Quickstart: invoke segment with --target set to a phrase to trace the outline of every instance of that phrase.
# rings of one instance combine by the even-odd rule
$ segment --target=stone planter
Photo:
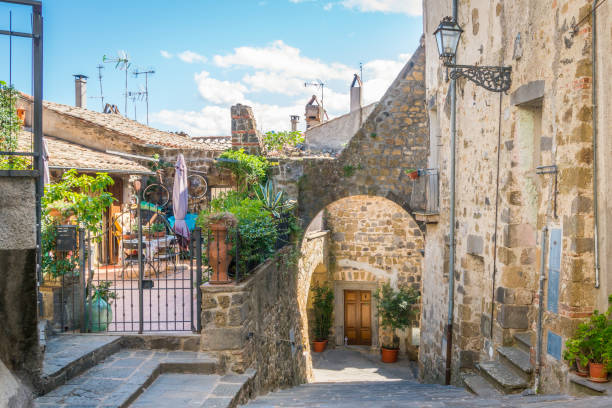
[[[217,222],[219,223],[214,223],[209,226],[211,233],[211,240],[208,244],[209,263],[212,269],[212,274],[209,283],[212,284],[226,284],[232,282],[228,275],[228,268],[232,260],[231,250],[232,248],[232,244],[227,242],[228,228],[224,222]]]
[[[381,361],[384,363],[394,363],[397,361],[399,349],[390,349],[383,347],[381,349]]]
[[[597,363],[589,362],[589,375],[588,379],[593,382],[601,383],[608,382],[607,375],[607,371],[603,363]]]
[[[313,343],[313,351],[316,352],[323,352],[325,349],[328,342],[328,340],[318,341],[315,340]]]
[[[61,277],[53,278],[46,278],[40,287],[40,291],[42,298],[42,318],[48,321],[55,330],[68,330],[79,326],[82,313],[80,301],[82,298],[82,293],[79,276],[64,276],[63,282]]]

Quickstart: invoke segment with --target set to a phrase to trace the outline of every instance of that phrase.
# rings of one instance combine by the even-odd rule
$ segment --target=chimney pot
[[[299,121],[299,116],[295,115],[291,115],[290,117],[291,121],[291,131],[293,132],[297,131],[297,124]]]
[[[87,85],[87,81],[88,77],[84,75],[80,74],[73,75],[75,78],[75,107],[87,108],[87,97],[86,93]]]

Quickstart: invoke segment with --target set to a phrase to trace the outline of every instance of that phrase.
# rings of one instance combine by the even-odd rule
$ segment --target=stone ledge
[[[27,177],[38,178],[40,173],[36,170],[0,170],[0,177]]]
[[[440,217],[439,213],[414,212],[413,214],[416,221],[424,222],[429,224],[432,223],[438,223],[439,221],[439,217]]]
[[[319,231],[311,233],[305,235],[305,237],[307,240],[311,240],[322,237],[328,235],[329,235],[330,231],[328,230],[321,230],[323,231]]]

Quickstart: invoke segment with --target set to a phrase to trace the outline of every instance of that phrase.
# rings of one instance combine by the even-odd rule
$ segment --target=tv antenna
[[[136,101],[142,101],[146,96],[146,92],[141,89],[140,90],[136,92],[132,91],[128,92],[127,96],[131,99],[134,106],[134,120],[137,121],[137,114],[136,110],[137,106]]]
[[[104,111],[104,100],[102,83],[102,79],[103,77],[101,71],[104,67],[104,66],[100,64],[96,67],[98,71],[98,75],[100,90],[100,96],[90,96],[90,98],[99,99],[101,100],[101,104],[102,108],[101,111]]]
[[[324,87],[327,85],[319,79],[317,79],[316,82],[305,82],[304,85],[306,87],[314,87],[321,90],[321,107],[324,112]]]
[[[105,54],[103,57],[103,63],[115,63],[115,68],[121,70],[125,70],[125,113],[127,117],[127,105],[128,93],[127,89],[128,85],[128,70],[131,65],[129,55],[123,50],[118,52],[118,56],[115,58],[108,58]]]
[[[363,63],[361,62],[359,63],[360,71],[360,78],[363,84],[364,79],[363,78]]]
[[[149,115],[148,117],[149,112],[148,107],[149,107],[148,88],[148,76],[154,74],[155,74],[155,70],[151,69],[150,69],[143,71],[139,71],[137,68],[133,73],[133,74],[137,79],[139,75],[144,75],[145,77],[145,91],[146,109],[147,127],[149,124]]]

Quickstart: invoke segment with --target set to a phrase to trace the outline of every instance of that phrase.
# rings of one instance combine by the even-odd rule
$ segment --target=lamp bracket
[[[447,68],[451,68],[449,75],[449,79],[457,79],[461,77],[464,77],[478,85],[492,92],[505,92],[509,90],[511,85],[511,67],[497,66],[479,66],[463,65],[445,64]]]

